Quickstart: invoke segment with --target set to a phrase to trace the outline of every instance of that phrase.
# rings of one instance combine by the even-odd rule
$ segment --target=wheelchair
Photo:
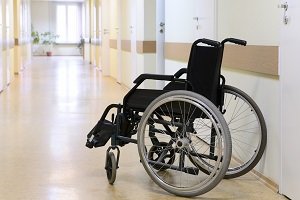
[[[233,38],[228,38],[220,42],[203,38],[195,41],[191,48],[188,66],[177,71],[174,75],[142,74],[134,80],[135,85],[124,97],[123,104],[112,104],[107,107],[95,127],[88,133],[86,147],[91,148],[104,146],[111,138],[111,146],[107,149],[105,167],[108,180],[110,184],[114,184],[116,177],[116,172],[119,167],[120,147],[130,143],[137,144],[140,160],[147,173],[155,183],[168,192],[180,196],[191,197],[203,194],[211,190],[224,178],[234,178],[245,174],[254,168],[261,158],[265,149],[267,138],[267,128],[262,114],[256,103],[244,92],[232,86],[225,85],[225,77],[221,75],[221,67],[225,42],[229,42],[246,46],[246,41]],[[169,81],[162,90],[154,89],[140,89],[139,87],[144,81],[149,80]],[[113,111],[110,121],[106,116]],[[113,153],[113,149],[117,151],[117,156]],[[136,135],[136,140],[131,136]]]

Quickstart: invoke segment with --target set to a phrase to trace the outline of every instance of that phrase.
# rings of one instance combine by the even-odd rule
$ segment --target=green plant
[[[40,42],[40,33],[39,35],[38,31],[32,31],[31,33],[32,43],[35,44],[39,44]]]
[[[56,43],[56,40],[59,36],[55,34],[52,32],[48,32],[50,31],[46,32],[45,32],[41,34],[41,41],[42,41],[41,43],[45,45],[52,45]]]

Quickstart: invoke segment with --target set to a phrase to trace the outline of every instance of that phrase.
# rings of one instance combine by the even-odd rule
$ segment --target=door
[[[93,1],[93,7],[92,5],[93,13],[92,11],[93,16],[92,16],[93,18],[92,23],[93,21],[92,28],[93,33],[92,31],[92,33],[93,49],[91,53],[92,57],[91,55],[91,60],[92,66],[93,64],[96,68],[97,66],[97,58],[98,54],[97,50],[98,46],[97,48],[98,43],[97,40],[98,39],[97,34],[98,30],[97,29],[97,16],[98,12],[97,7],[98,2],[97,1]]]
[[[195,9],[196,7],[196,13],[194,19],[196,27],[196,39],[201,38],[217,39],[216,38],[216,24],[217,26],[215,14],[216,16],[216,0],[196,0],[196,4]]]
[[[156,73],[159,74],[165,74],[165,56],[164,52],[165,34],[165,1],[157,0],[156,1]],[[156,84],[157,89],[162,89],[164,85],[164,82],[162,81],[157,81]]]
[[[122,20],[121,15],[121,1],[123,0],[117,0],[117,28],[117,61],[117,81],[118,83],[122,83],[122,71],[121,54],[121,29],[121,24]]]
[[[216,0],[188,0],[190,1],[182,0],[165,0],[165,40],[168,44],[168,48],[172,48],[172,44],[174,48],[181,46],[177,43],[189,44],[193,43],[197,39],[207,37],[205,38],[216,39]],[[185,64],[166,59],[165,72],[167,74],[173,74],[178,70],[186,65],[187,61],[185,61]],[[169,49],[166,51],[170,53]],[[172,54],[173,57],[177,55]]]
[[[137,39],[136,32],[137,26],[136,28],[137,22],[136,16],[137,12],[137,0],[130,0],[130,27],[131,51],[131,81],[131,85],[137,76],[137,50],[136,45]]]
[[[102,41],[101,54],[101,58],[102,72],[104,76],[109,76],[110,74],[110,48],[109,44],[110,36],[110,4],[110,0],[103,0],[102,3],[101,9],[102,19],[102,29],[101,27],[102,33]]]
[[[2,31],[3,26],[2,21],[2,0],[0,2],[0,12],[1,10],[0,19],[0,93],[4,88],[4,82],[3,78],[4,80],[3,70],[2,55],[3,48],[2,45],[3,41],[2,40],[2,33],[3,29]]]
[[[102,4],[100,0],[98,2],[98,17],[97,22],[98,30],[97,34],[98,36],[99,50],[98,55],[95,56],[98,56],[98,62],[99,62],[97,67],[101,72],[102,70],[102,7],[101,3]]]
[[[110,0],[110,41],[115,44],[111,46],[110,51],[110,75],[117,80],[118,83],[121,83],[121,36],[120,32],[121,18],[121,0]]]
[[[299,142],[300,137],[298,123],[299,125],[300,101],[300,94],[299,90],[300,84],[299,51],[300,41],[299,37],[300,33],[299,25],[300,21],[300,0],[286,0],[288,7],[284,8],[284,4],[282,4],[283,10],[283,21],[281,27],[280,52],[280,72],[281,94],[281,108],[282,120],[281,118],[282,126],[281,132],[282,152],[282,157],[281,161],[282,165],[282,178],[280,186],[280,192],[291,199],[300,199],[300,192],[299,188],[300,182],[300,175],[299,170],[300,162],[299,158],[300,148]]]
[[[5,62],[3,69],[4,69],[4,84],[8,85],[9,83],[10,85],[10,73],[11,69],[10,62],[10,43],[9,39],[10,33],[10,1],[8,0],[4,0],[4,5],[3,5],[5,9],[5,26],[3,27],[4,31],[3,43],[4,43],[6,47]]]

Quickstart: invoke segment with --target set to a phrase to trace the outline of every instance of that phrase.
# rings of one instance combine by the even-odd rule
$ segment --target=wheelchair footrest
[[[104,146],[108,141],[116,130],[116,125],[111,122],[107,120],[102,121],[100,120],[90,132],[88,135],[87,141],[86,143],[86,147],[91,148],[96,147],[94,148]]]

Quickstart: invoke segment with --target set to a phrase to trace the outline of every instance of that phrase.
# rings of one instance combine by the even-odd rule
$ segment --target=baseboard
[[[249,173],[252,173],[254,176],[258,178],[258,180],[266,186],[273,191],[277,193],[278,191],[279,193],[279,185],[277,183],[265,176],[261,173],[255,170],[253,170]]]

